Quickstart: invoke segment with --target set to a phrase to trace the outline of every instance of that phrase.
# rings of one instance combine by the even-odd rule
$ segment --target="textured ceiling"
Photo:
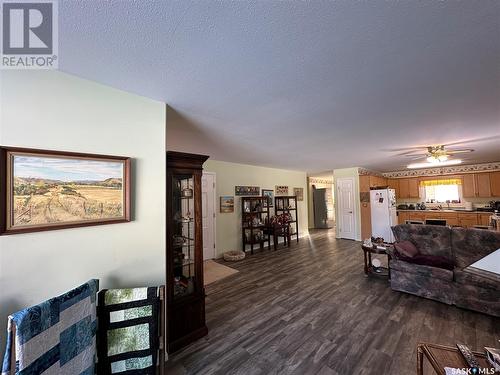
[[[359,166],[384,171],[402,168],[408,160],[393,150],[403,147],[482,139],[465,145],[477,150],[468,156],[470,162],[500,160],[500,1],[255,1],[59,1],[60,70],[167,103],[170,107],[167,141],[168,148],[209,154],[214,159],[318,172],[342,167]]]

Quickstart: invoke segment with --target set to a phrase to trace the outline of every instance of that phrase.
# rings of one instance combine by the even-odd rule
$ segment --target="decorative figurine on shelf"
[[[183,217],[182,215],[181,221],[184,222],[190,222],[192,220],[191,213],[189,210]]]
[[[189,187],[187,187],[181,190],[181,196],[185,198],[189,198],[193,197],[193,189]]]
[[[260,220],[256,215],[254,218],[253,216],[252,222],[253,226],[257,226],[262,224]]]
[[[249,213],[250,211],[250,203],[249,201],[245,201],[244,204],[244,211],[245,213]]]
[[[275,225],[273,224],[280,225],[285,225],[292,221],[292,217],[290,213],[286,212],[285,213],[271,217],[270,221],[269,221],[271,225]]]
[[[257,202],[253,208],[253,211],[256,212],[261,211],[262,209],[261,203],[259,202]]]

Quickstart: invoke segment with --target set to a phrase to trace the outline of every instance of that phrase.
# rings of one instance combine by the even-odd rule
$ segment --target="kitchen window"
[[[462,181],[459,179],[447,179],[445,180],[427,180],[421,181],[421,187],[423,187],[425,199],[426,203],[461,203],[461,187]]]

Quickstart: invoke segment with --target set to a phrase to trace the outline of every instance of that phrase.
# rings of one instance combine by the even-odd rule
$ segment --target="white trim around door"
[[[202,180],[202,218],[203,240],[203,258],[204,260],[216,258],[216,212],[217,208],[216,193],[216,173],[212,172],[203,171]]]

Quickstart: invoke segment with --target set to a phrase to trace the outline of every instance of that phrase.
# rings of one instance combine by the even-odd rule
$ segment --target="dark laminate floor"
[[[485,346],[497,346],[500,338],[500,320],[488,316],[391,290],[386,280],[363,276],[363,255],[358,242],[336,239],[330,230],[314,233],[288,249],[259,253],[231,266],[238,269],[238,273],[207,287],[207,321],[209,336],[170,356],[167,373],[180,374],[416,374],[416,343],[423,341],[453,345],[457,342],[465,342],[475,350]]]

